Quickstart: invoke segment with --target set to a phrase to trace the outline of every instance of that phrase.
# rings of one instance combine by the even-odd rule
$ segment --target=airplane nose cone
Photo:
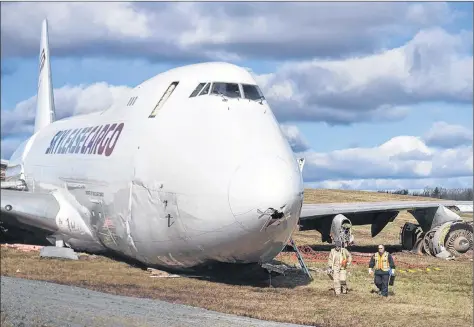
[[[230,182],[229,189],[229,204],[232,212],[236,219],[242,224],[244,228],[254,228],[265,223],[265,218],[260,219],[254,218],[249,221],[249,216],[253,217],[257,217],[270,208],[286,212],[292,208],[296,202],[301,199],[301,193],[303,190],[301,176],[296,161],[293,165],[279,157],[275,156],[266,156],[249,160],[237,168]]]

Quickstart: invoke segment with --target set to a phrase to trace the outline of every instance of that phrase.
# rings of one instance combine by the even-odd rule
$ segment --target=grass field
[[[1,254],[1,275],[44,280],[90,288],[96,290],[118,294],[152,298],[202,307],[213,310],[270,320],[328,327],[341,326],[473,326],[473,263],[470,257],[466,256],[455,261],[446,261],[426,256],[418,256],[400,252],[394,252],[398,272],[393,296],[381,298],[371,292],[373,287],[372,279],[367,272],[367,257],[354,253],[356,264],[350,268],[349,284],[350,294],[337,298],[333,295],[330,278],[321,273],[313,272],[314,280],[308,284],[304,275],[296,272],[272,278],[272,287],[268,287],[268,282],[253,284],[249,282],[242,285],[189,278],[150,278],[148,272],[121,262],[98,256],[93,258],[85,256],[78,261],[68,261],[40,259],[38,252],[24,252],[2,247]],[[376,250],[376,243],[385,243],[397,251],[399,228],[407,221],[415,221],[408,213],[401,213],[395,221],[391,223],[373,240],[370,236],[370,226],[356,226],[354,233],[358,246],[357,251],[369,253]],[[426,199],[376,193],[323,190],[306,190],[305,202],[310,203],[397,200],[430,200]],[[298,245],[308,245],[317,251],[318,260],[307,261],[308,267],[323,268],[327,257],[326,247],[321,243],[319,233],[310,231],[296,233],[294,239]],[[281,254],[277,259],[290,264],[297,263],[293,254]],[[411,272],[400,272],[409,268]]]

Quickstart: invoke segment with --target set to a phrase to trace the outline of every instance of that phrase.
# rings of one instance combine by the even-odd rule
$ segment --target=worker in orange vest
[[[331,249],[331,251],[328,260],[328,272],[330,276],[333,280],[334,286],[334,290],[336,295],[341,295],[341,289],[343,294],[347,294],[347,267],[352,263],[352,257],[350,252],[345,248],[341,248],[341,243],[338,239],[335,243],[335,248]]]

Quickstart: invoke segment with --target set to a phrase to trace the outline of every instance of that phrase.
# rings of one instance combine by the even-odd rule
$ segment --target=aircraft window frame
[[[238,99],[242,98],[242,94],[241,89],[239,83],[229,82],[212,82],[212,86],[209,93],[211,95],[218,95],[216,96],[222,95],[227,98],[234,99]],[[230,96],[230,94],[236,95],[232,93],[227,91],[227,85],[233,85],[237,86],[238,94],[238,96]],[[214,89],[215,85],[225,85],[225,94],[221,92],[222,93],[214,93]]]
[[[206,83],[197,96],[208,95],[209,95],[210,90],[211,88],[212,82],[207,82],[209,83]],[[207,87],[207,92],[206,90]]]
[[[189,97],[194,97],[198,96],[203,89],[208,83],[204,82],[199,83],[198,85],[193,91]]]
[[[254,101],[265,100],[265,97],[260,89],[257,84],[252,84],[242,83],[241,86],[242,86],[243,96],[244,99],[252,100]],[[247,92],[245,92],[245,86],[254,88],[259,96],[258,98],[252,98],[246,97]]]
[[[149,118],[154,118],[161,109],[166,101],[169,99],[176,89],[180,82],[179,81],[175,81],[171,83],[170,84],[164,92],[154,108],[148,117]]]

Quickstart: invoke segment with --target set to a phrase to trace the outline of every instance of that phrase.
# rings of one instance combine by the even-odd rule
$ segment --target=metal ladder
[[[296,253],[300,266],[304,273],[308,276],[310,280],[313,280],[313,278],[306,265],[301,254],[298,249],[295,243],[291,237],[290,240],[290,244],[293,248]]]

